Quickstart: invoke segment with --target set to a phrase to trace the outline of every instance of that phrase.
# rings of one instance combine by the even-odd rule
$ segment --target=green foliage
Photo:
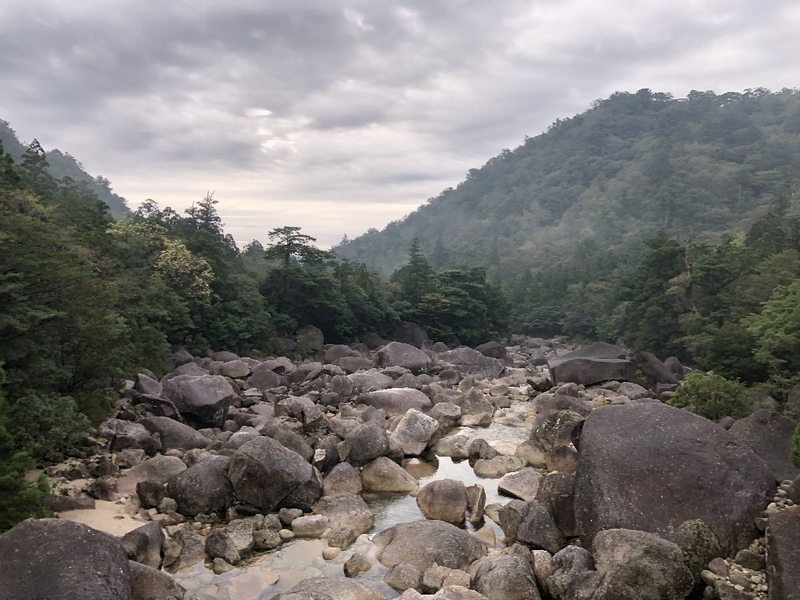
[[[668,403],[672,406],[685,409],[704,417],[716,421],[728,416],[738,419],[748,416],[752,411],[753,403],[744,386],[736,380],[729,380],[719,375],[706,375],[699,373],[692,373],[684,379]]]
[[[17,448],[40,461],[57,462],[76,450],[89,429],[90,423],[86,416],[80,412],[74,398],[59,395],[31,393],[16,400],[10,407],[8,427],[16,441]]]
[[[792,461],[795,466],[800,467],[800,424],[799,422],[793,434],[792,441],[792,446],[791,457]]]
[[[748,329],[755,339],[756,345],[755,358],[774,371],[797,372],[800,368],[800,278],[789,284],[777,286],[759,314],[752,317]]]

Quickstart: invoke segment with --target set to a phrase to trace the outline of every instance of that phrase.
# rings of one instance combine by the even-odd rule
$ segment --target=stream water
[[[370,558],[373,565],[369,571],[358,576],[358,580],[383,594],[389,599],[397,598],[400,594],[382,582],[387,570],[375,557],[375,549],[370,540],[371,536],[396,524],[423,519],[415,498],[409,495],[365,495],[365,499],[374,513],[375,523],[371,533],[360,536],[355,544],[332,560],[322,559],[322,552],[327,546],[326,540],[295,540],[274,551],[257,555],[231,572],[216,575],[202,562],[172,575],[175,580],[203,600],[269,600],[273,595],[288,591],[301,580],[313,577],[343,577],[343,563],[354,553],[360,553]],[[403,465],[419,482],[420,488],[432,481],[442,479],[458,479],[468,486],[478,483],[485,488],[487,505],[501,500],[497,489],[499,480],[478,477],[467,460],[455,461],[449,457],[431,455],[421,459],[406,460]],[[490,426],[468,430],[471,438],[483,438],[502,453],[513,453],[513,448],[528,437],[530,422],[525,418],[530,408],[527,402],[513,402],[510,408],[500,410]],[[486,521],[500,534],[500,529],[486,517]]]

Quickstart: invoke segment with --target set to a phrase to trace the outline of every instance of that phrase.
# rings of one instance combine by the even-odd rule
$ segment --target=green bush
[[[17,449],[40,461],[57,462],[76,449],[78,445],[90,428],[90,423],[86,416],[79,411],[77,404],[72,397],[52,394],[31,393],[17,400],[11,407],[9,413],[8,427],[16,442]]]
[[[747,392],[745,386],[736,380],[729,380],[719,375],[706,375],[699,373],[692,373],[685,378],[668,402],[672,406],[684,409],[717,422],[724,417],[742,418],[748,416],[752,411],[753,403]]]
[[[800,424],[799,422],[793,435],[793,444],[792,449],[791,458],[795,466],[800,467]]]

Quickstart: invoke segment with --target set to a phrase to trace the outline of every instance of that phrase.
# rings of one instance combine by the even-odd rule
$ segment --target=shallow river
[[[322,552],[327,546],[326,540],[296,540],[284,545],[280,549],[255,556],[231,572],[217,576],[201,562],[173,575],[174,579],[202,600],[269,600],[273,595],[287,591],[303,579],[320,576],[343,577],[343,563],[357,552],[369,557],[374,566],[367,572],[357,576],[357,580],[382,593],[389,599],[397,598],[400,594],[382,582],[387,570],[375,557],[374,547],[369,540],[372,536],[398,523],[414,521],[424,518],[416,505],[416,498],[408,495],[390,496],[364,495],[374,513],[375,524],[371,532],[360,537],[357,542],[333,560],[327,561],[322,558]],[[429,456],[426,460],[414,459],[404,462],[405,468],[418,479],[420,488],[432,481],[442,479],[462,480],[467,487],[479,482],[485,489],[487,505],[501,500],[497,492],[498,480],[478,477],[466,460],[456,462],[448,457]],[[510,408],[498,412],[510,415],[509,420],[501,416],[486,428],[474,428],[471,437],[484,439],[503,453],[510,452],[513,447],[527,438],[530,424],[523,419],[531,406],[525,402],[514,402]],[[486,517],[485,521],[501,536],[500,529]]]

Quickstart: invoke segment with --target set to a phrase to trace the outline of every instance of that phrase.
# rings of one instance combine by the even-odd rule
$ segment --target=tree
[[[321,250],[310,244],[316,241],[314,237],[300,233],[301,227],[286,226],[274,229],[267,234],[271,242],[265,253],[265,258],[279,260],[284,268],[288,268],[293,260],[309,264],[318,264],[331,257],[329,252]]]
[[[193,228],[199,230],[204,230],[218,234],[221,232],[223,225],[215,207],[218,201],[213,198],[214,191],[207,193],[205,197],[197,204],[193,203],[185,212],[188,216],[189,221]]]
[[[420,249],[419,238],[414,238],[408,254],[408,262],[396,270],[392,275],[390,281],[399,287],[399,298],[405,303],[411,306],[418,304],[424,295],[432,291],[433,278],[434,272]]]
[[[683,408],[714,421],[718,421],[724,417],[729,416],[736,419],[748,416],[752,411],[753,403],[744,386],[737,381],[727,379],[719,375],[707,375],[700,373],[692,373],[684,379],[668,403],[676,408]]]

